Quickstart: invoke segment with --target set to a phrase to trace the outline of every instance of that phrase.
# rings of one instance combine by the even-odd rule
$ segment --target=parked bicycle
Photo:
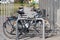
[[[18,15],[16,18],[15,16],[7,17],[7,19],[3,24],[3,31],[6,36],[10,38],[16,38],[16,21],[18,20],[18,22],[17,21],[18,25],[18,29],[19,33],[18,32],[20,39],[21,37],[21,35],[28,33],[29,33],[29,30],[31,29],[29,29],[31,25],[35,26],[33,28],[36,32],[40,33],[40,28],[41,30],[42,31],[41,27],[42,29],[42,20],[19,20],[17,19],[22,18],[24,17],[22,16],[28,16],[23,14],[25,14],[23,10],[23,8],[19,8],[18,13],[17,11]],[[36,16],[35,14],[33,18],[44,18],[46,16],[43,16],[41,11],[34,11],[36,12]],[[50,28],[47,26],[51,26],[49,24],[47,25],[46,23],[46,28]],[[26,17],[28,19],[32,19],[30,17]],[[40,26],[38,26],[39,23]],[[40,13],[40,14],[39,15],[39,13]],[[39,30],[38,31],[38,29],[39,29]]]

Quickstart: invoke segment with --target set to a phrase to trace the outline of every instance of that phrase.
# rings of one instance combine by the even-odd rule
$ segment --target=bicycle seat
[[[16,12],[21,15],[26,13],[24,13],[24,8],[23,7],[19,7],[19,10]]]
[[[18,10],[17,13],[20,14],[26,14],[22,11]]]

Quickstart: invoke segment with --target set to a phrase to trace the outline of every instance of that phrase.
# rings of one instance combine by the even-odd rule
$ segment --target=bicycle
[[[13,16],[11,17],[7,17],[7,19],[3,24],[3,31],[5,35],[9,38],[16,38],[16,20],[20,18],[19,16],[21,16],[22,19],[24,15],[23,16],[24,12],[20,11],[18,11],[19,15],[18,17]],[[34,27],[33,28],[36,32],[40,33],[40,29],[41,29],[41,31],[43,30],[41,28],[42,28],[42,21],[40,20],[32,20],[34,21],[30,20],[18,20],[18,28],[19,34],[18,32],[20,39],[21,37],[21,35],[28,33],[29,33],[29,29],[32,24],[33,24]],[[40,17],[38,15],[40,14],[38,14],[33,17],[34,18],[38,18]],[[40,27],[37,26],[39,23],[41,27]],[[30,17],[27,17],[27,19],[30,19]],[[42,16],[41,14],[40,18]],[[41,12],[40,10],[39,13]],[[21,13],[23,14],[20,14]],[[26,15],[25,14],[25,16],[26,16]],[[39,29],[39,30],[38,31],[38,29]],[[37,16],[38,16],[38,17],[37,17]]]

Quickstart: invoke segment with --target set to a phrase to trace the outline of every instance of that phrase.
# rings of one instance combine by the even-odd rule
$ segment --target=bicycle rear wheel
[[[15,34],[16,31],[13,25],[13,23],[16,21],[12,20],[10,21],[8,20],[4,23],[3,24],[3,31],[6,36],[11,39],[14,38],[16,38],[16,32]]]

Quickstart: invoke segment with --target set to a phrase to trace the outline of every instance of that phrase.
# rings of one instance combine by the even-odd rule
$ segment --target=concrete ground
[[[1,22],[3,23],[3,20],[0,19],[0,40],[17,40],[15,39],[10,39],[4,35],[3,30],[3,28]],[[29,38],[31,37],[26,37],[19,40],[43,40],[43,39],[39,37],[35,37]],[[60,40],[60,35],[56,36],[53,36],[46,39],[44,40]],[[26,9],[25,12],[28,16],[33,17],[31,14],[35,13],[34,12],[30,12],[30,10],[29,12],[30,8],[24,8]],[[0,18],[1,18],[1,17],[0,16]],[[4,19],[4,18],[3,17],[3,19]]]

